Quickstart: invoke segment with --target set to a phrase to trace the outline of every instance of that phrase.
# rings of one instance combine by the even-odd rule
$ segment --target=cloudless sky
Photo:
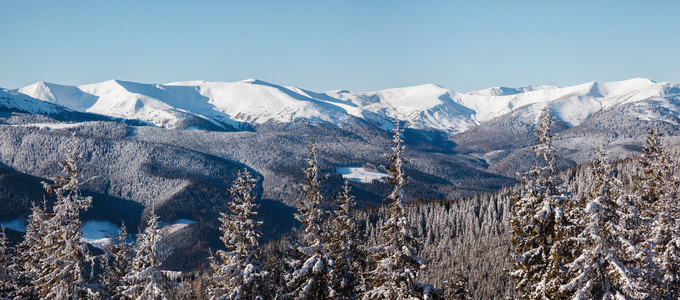
[[[61,1],[1,0],[0,5],[0,87],[15,88],[39,81],[76,85],[115,79],[152,83],[193,80],[234,81],[252,78],[319,91],[338,89],[365,91],[427,83],[435,83],[461,92],[496,86],[516,87],[532,84],[565,86],[592,81],[611,81],[643,76],[658,81],[680,81],[680,1],[377,1],[102,1]]]

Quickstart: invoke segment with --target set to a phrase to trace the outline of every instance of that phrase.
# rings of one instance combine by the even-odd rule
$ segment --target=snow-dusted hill
[[[59,105],[44,102],[15,91],[0,88],[0,108],[7,110],[24,112],[34,114],[56,114],[70,111],[70,110]]]
[[[237,82],[211,82],[195,81],[164,84],[146,84],[116,80],[80,86],[66,86],[41,82],[12,91],[3,92],[27,96],[63,106],[76,111],[95,113],[114,117],[144,121],[162,127],[174,128],[186,123],[187,119],[201,120],[224,128],[241,128],[245,123],[260,124],[272,121],[285,123],[300,119],[315,122],[323,122],[340,126],[358,120],[363,120],[385,129],[390,128],[392,119],[404,120],[408,127],[456,133],[463,132],[483,122],[499,117],[523,107],[521,118],[534,119],[545,102],[550,102],[554,116],[571,126],[576,126],[592,114],[605,108],[645,100],[652,101],[665,108],[665,113],[680,116],[677,106],[680,90],[680,85],[668,82],[659,83],[642,78],[614,82],[594,82],[563,88],[536,85],[519,88],[509,88],[499,87],[464,93],[451,90],[432,84],[383,90],[375,92],[354,92],[342,90],[319,93],[294,87],[281,86],[254,79]],[[640,118],[656,118],[655,113],[641,112]]]
[[[657,83],[648,79],[640,78],[635,78],[629,80],[614,82],[594,82],[563,88],[545,87],[507,95],[494,96],[480,95],[476,92],[459,94],[461,103],[478,112],[475,116],[478,121],[486,121],[498,117],[522,107],[539,103],[550,102],[552,112],[556,117],[571,126],[576,126],[592,114],[602,109],[624,104],[645,100],[666,99],[677,99],[680,92],[680,85],[668,82]],[[535,105],[535,109],[527,110],[527,118],[535,118],[543,105]]]

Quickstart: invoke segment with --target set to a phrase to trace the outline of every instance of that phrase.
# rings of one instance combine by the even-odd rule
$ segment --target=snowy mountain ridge
[[[481,123],[514,111],[522,107],[528,107],[522,118],[535,119],[545,102],[550,102],[553,114],[570,126],[575,126],[597,111],[622,104],[644,101],[652,101],[666,108],[663,113],[680,117],[680,85],[669,82],[655,82],[644,77],[614,82],[592,82],[563,88],[537,85],[520,88],[499,87],[470,92],[459,92],[432,84],[382,90],[374,92],[355,92],[344,90],[315,92],[295,87],[282,86],[255,79],[233,82],[186,81],[163,84],[147,84],[116,80],[78,86],[69,86],[40,82],[14,90],[1,90],[21,98],[34,98],[77,111],[148,122],[156,126],[172,128],[178,127],[186,119],[198,119],[222,127],[241,128],[245,123],[260,124],[272,121],[286,123],[301,119],[340,126],[360,119],[385,129],[390,129],[393,118],[405,121],[407,127],[457,133],[465,131]],[[647,112],[641,113],[641,118],[665,118],[665,116]]]
[[[16,91],[4,89],[0,88],[0,107],[11,110],[15,110],[28,112],[36,114],[54,114],[66,111],[71,111],[68,108],[43,101],[40,101],[34,98],[18,92]]]

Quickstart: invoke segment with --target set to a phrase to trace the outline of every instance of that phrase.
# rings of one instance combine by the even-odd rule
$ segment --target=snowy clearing
[[[178,219],[168,225],[162,224],[162,227],[158,229],[161,235],[165,235],[170,234],[188,226],[191,224],[198,223],[198,222],[194,220],[184,219]]]
[[[364,183],[370,183],[375,180],[378,180],[385,177],[388,177],[389,175],[379,172],[369,171],[362,167],[337,167],[336,171],[341,174],[343,178],[352,181]]]
[[[104,248],[110,246],[117,237],[120,227],[108,221],[103,221],[94,220],[90,221],[85,221],[82,227],[83,235],[81,240],[98,248]]]
[[[32,127],[36,127],[42,129],[46,128],[50,130],[59,129],[64,129],[77,127],[83,125],[83,123],[37,123],[33,124],[28,124],[16,125],[14,126]]]

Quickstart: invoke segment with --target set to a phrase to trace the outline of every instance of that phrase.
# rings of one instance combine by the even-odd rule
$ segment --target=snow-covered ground
[[[32,127],[36,127],[41,129],[46,128],[50,130],[57,129],[63,129],[74,128],[82,125],[84,123],[36,123],[32,124],[28,124],[16,125],[17,126]]]
[[[100,248],[104,248],[109,247],[118,236],[118,234],[120,227],[108,221],[98,220],[93,220],[89,221],[85,221],[82,227],[83,235],[81,240],[94,246]]]
[[[10,229],[21,232],[25,232],[26,230],[23,220],[19,219],[13,219],[11,220],[0,220],[0,226],[1,226],[7,229]]]
[[[343,178],[352,181],[364,183],[370,183],[375,180],[378,180],[382,178],[388,177],[389,175],[384,173],[366,170],[365,168],[361,167],[337,167],[336,171],[341,174]]]
[[[177,231],[190,225],[191,224],[198,223],[197,221],[186,219],[178,219],[174,221],[168,224],[169,223],[161,223],[161,227],[159,229],[160,234],[162,235],[166,235]]]

